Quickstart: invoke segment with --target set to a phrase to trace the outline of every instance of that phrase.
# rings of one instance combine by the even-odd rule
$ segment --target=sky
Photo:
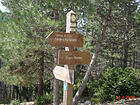
[[[0,0],[0,10],[3,12],[8,12],[8,9],[1,4],[1,1],[3,0]]]

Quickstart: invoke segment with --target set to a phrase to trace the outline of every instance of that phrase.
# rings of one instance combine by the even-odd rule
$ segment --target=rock
[[[87,101],[83,104],[86,105],[91,105],[91,101]]]
[[[34,102],[27,102],[26,103],[22,103],[19,105],[34,105]]]

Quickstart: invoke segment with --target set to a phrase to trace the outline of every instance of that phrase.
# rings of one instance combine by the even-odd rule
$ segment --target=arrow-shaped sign
[[[58,54],[58,64],[61,65],[73,65],[84,64],[82,65],[86,64],[89,64],[92,57],[89,52],[83,51],[85,52],[77,51],[59,51]]]
[[[56,79],[58,79],[66,82],[72,84],[74,83],[74,80],[72,76],[70,71],[69,70],[65,68],[60,66],[56,66],[53,71],[53,73]]]
[[[83,35],[74,33],[70,33],[60,32],[53,32],[49,34],[47,38],[46,38],[51,45],[54,46],[69,47],[73,46],[74,47],[83,47]]]

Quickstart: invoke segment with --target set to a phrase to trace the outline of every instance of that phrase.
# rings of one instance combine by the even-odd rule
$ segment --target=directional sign
[[[83,35],[74,33],[70,33],[60,32],[53,32],[49,34],[47,38],[46,38],[51,45],[54,46],[69,47],[71,46],[76,47],[83,47]]]
[[[63,67],[59,66],[56,66],[53,71],[53,73],[55,76],[55,78],[66,82],[72,84],[75,82],[71,80],[73,80],[71,74],[71,72],[67,69]]]
[[[86,64],[89,64],[92,57],[89,52],[74,51],[59,51],[58,54],[58,64],[61,65],[66,65],[64,64],[69,65],[73,65],[84,64],[82,65]]]

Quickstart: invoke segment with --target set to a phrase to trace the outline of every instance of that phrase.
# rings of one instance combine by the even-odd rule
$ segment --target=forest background
[[[46,39],[47,35],[52,31],[65,32],[66,26],[66,14],[71,10],[75,11],[77,15],[77,32],[82,34],[84,37],[84,48],[78,48],[75,50],[86,51],[90,51],[90,53],[94,55],[96,52],[96,61],[94,65],[90,70],[84,91],[80,91],[81,95],[77,98],[75,97],[76,101],[90,100],[97,103],[102,103],[107,101],[111,101],[117,96],[131,96],[140,97],[140,16],[139,1],[135,0],[64,0],[5,0],[1,2],[8,8],[9,12],[4,12],[0,11],[0,103],[9,103],[13,100],[22,102],[29,101],[35,101],[39,105],[46,103],[54,103],[58,104],[62,102],[63,94],[63,82],[56,80],[53,75],[52,71],[55,66],[55,57],[56,50],[54,47],[50,46]],[[83,82],[83,78],[88,71],[89,65],[76,65],[75,68],[75,74],[74,95],[76,93],[80,86]],[[54,95],[58,96],[59,101],[53,102],[54,90],[59,88],[59,93]]]

